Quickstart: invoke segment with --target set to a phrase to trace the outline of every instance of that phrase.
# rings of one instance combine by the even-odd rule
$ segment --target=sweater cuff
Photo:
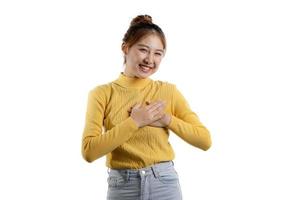
[[[125,123],[127,123],[129,128],[133,130],[134,131],[138,130],[139,128],[136,123],[133,119],[132,117],[128,117],[125,121]]]
[[[167,128],[172,130],[174,127],[176,123],[176,120],[174,116],[172,114],[171,117],[169,125],[168,124]]]

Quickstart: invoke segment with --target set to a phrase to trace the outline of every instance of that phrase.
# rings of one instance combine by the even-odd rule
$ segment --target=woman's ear
[[[128,46],[124,44],[122,44],[122,50],[125,55],[128,53]]]

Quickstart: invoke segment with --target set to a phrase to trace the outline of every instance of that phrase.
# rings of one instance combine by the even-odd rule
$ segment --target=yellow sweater
[[[142,79],[127,77],[122,72],[116,80],[96,87],[89,91],[85,124],[82,140],[82,155],[86,161],[91,162],[105,155],[106,155],[106,166],[115,169],[138,169],[163,161],[174,160],[174,152],[171,145],[168,141],[169,135],[169,129],[190,144],[203,150],[207,150],[211,146],[211,141],[209,132],[204,125],[202,125],[197,116],[191,109],[183,96],[179,91],[174,84],[150,79],[151,78]],[[157,100],[166,100],[166,105],[165,112],[171,115],[171,120],[168,127],[162,128],[147,126],[138,128],[135,122],[129,115],[128,110],[136,103],[149,101],[152,102]]]

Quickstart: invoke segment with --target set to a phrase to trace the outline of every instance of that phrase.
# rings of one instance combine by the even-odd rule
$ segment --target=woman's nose
[[[145,62],[148,64],[152,64],[154,61],[154,59],[152,55],[150,54],[149,53],[145,59]]]

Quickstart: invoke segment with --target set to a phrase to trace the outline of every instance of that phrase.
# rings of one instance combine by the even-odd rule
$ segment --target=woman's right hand
[[[139,128],[145,126],[154,122],[158,120],[164,116],[164,113],[162,112],[165,106],[165,102],[163,101],[157,101],[157,102],[144,106],[142,106],[142,103],[137,104],[131,108],[130,116],[136,123]]]

